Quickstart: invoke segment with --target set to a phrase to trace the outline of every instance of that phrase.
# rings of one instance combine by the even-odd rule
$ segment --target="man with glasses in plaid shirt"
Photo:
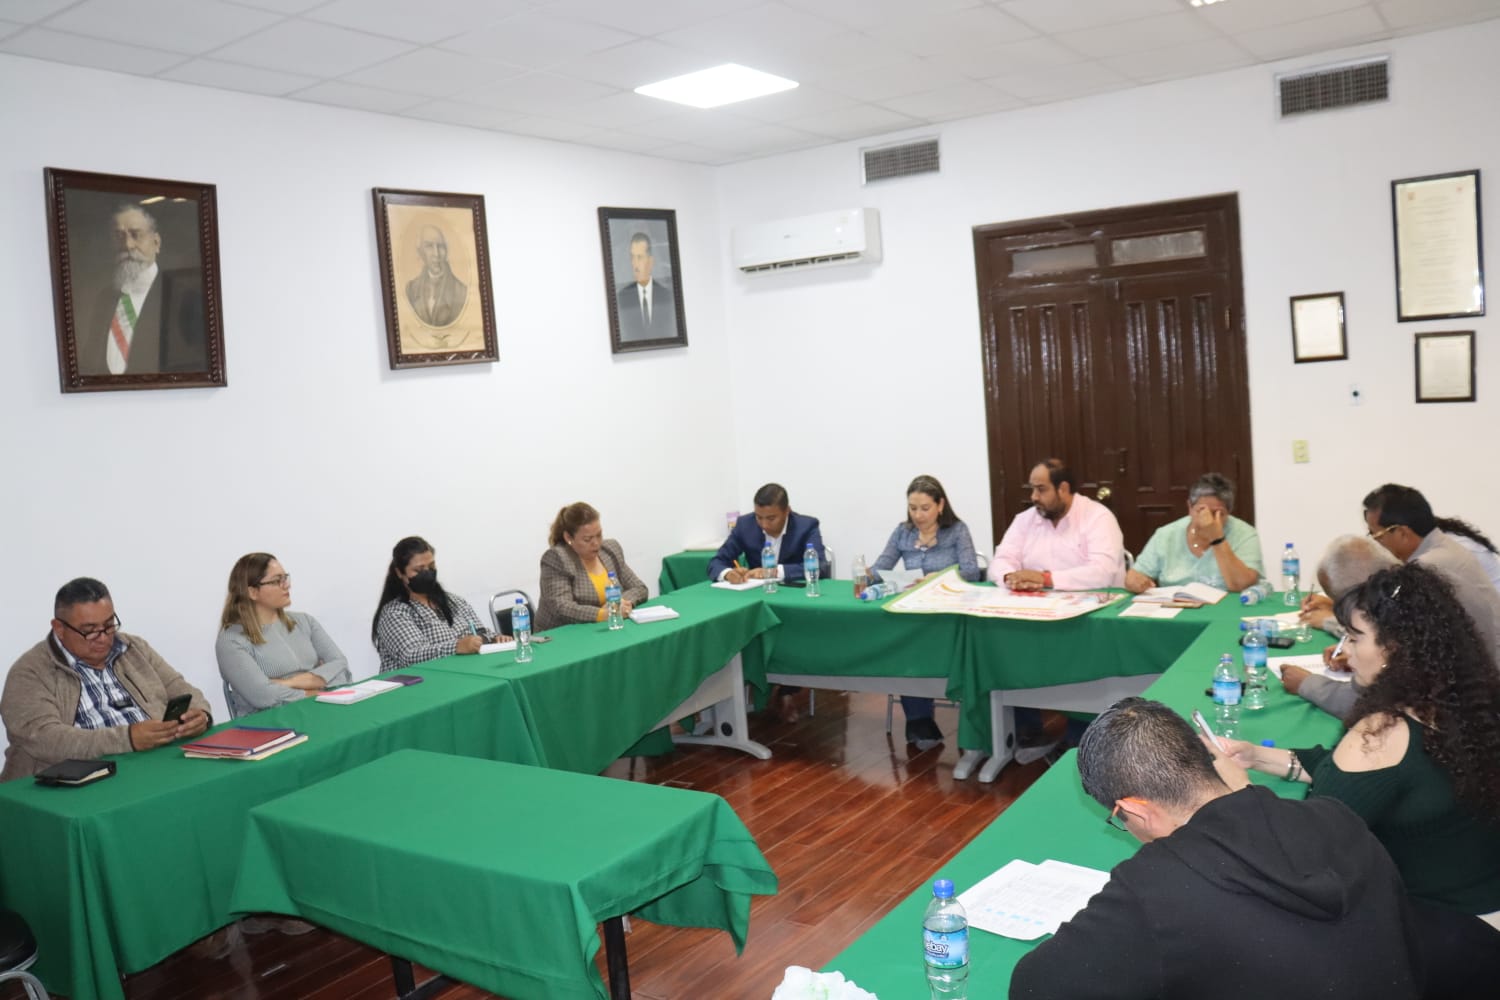
[[[98,579],[78,578],[63,586],[56,595],[50,635],[20,657],[7,674],[0,709],[9,742],[0,782],[30,776],[65,759],[85,759],[159,747],[177,740],[201,734],[211,723],[207,700],[141,638],[123,633],[108,590]],[[184,694],[191,696],[191,705],[178,721],[161,721],[170,699]]]

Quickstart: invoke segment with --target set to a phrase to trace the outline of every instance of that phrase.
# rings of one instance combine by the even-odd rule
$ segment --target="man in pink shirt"
[[[1123,586],[1124,572],[1122,532],[1113,513],[1099,502],[1075,492],[1073,474],[1059,458],[1050,458],[1032,468],[1029,481],[1033,508],[1016,516],[1003,538],[988,569],[989,579],[1018,591],[1047,589],[1080,590]]]

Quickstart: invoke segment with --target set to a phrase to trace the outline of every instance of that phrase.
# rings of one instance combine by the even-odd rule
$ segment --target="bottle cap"
[[[952,881],[947,879],[939,879],[934,881],[933,886],[933,893],[935,897],[944,899],[951,898],[954,893],[954,887]]]
[[[1261,741],[1260,745],[1264,747],[1275,747],[1275,741],[1271,739],[1266,739]]]

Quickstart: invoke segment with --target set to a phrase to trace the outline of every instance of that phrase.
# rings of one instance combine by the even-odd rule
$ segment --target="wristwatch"
[[[1217,546],[1221,544],[1226,540],[1226,536],[1221,536],[1214,540],[1209,543],[1210,547]]]

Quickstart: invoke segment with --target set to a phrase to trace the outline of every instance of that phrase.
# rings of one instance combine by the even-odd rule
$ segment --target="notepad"
[[[681,617],[679,613],[670,607],[662,606],[650,606],[648,607],[639,607],[632,610],[630,618],[639,623],[647,623],[669,620]]]
[[[1324,664],[1320,654],[1268,658],[1266,664],[1279,680],[1282,676],[1282,671],[1285,666],[1295,666],[1303,668],[1315,675],[1322,676],[1337,682],[1351,682],[1353,674],[1349,672],[1331,670]]]
[[[1062,923],[1076,915],[1109,880],[1109,873],[1054,860],[1047,860],[1038,865],[1016,858],[959,896],[971,927],[1019,940],[1033,940],[1044,934],[1055,933]]]
[[[722,589],[738,591],[746,591],[759,588],[764,585],[764,581],[760,579],[749,579],[737,584],[726,581],[719,581],[712,584],[712,587]]]
[[[291,738],[274,746],[254,753],[237,755],[231,754],[205,753],[185,751],[185,757],[199,759],[244,760],[256,761],[265,759],[276,754],[306,742],[309,737],[305,734],[296,734]]]
[[[321,692],[315,697],[318,702],[343,705],[356,703],[386,692],[399,689],[405,686],[402,682],[371,679],[353,685]]]
[[[298,735],[294,730],[286,728],[236,726],[214,732],[182,747],[186,755],[197,757],[247,757],[295,740]]]
[[[509,641],[494,642],[481,645],[479,652],[481,655],[495,653],[514,651],[517,647],[517,640],[507,640]]]
[[[1175,618],[1183,608],[1164,606],[1150,602],[1137,602],[1125,607],[1118,613],[1117,617],[1124,618],[1168,619]]]
[[[1183,585],[1168,587],[1157,587],[1151,588],[1136,596],[1134,601],[1169,604],[1175,603],[1192,604],[1216,604],[1227,595],[1227,591],[1197,581]]]

